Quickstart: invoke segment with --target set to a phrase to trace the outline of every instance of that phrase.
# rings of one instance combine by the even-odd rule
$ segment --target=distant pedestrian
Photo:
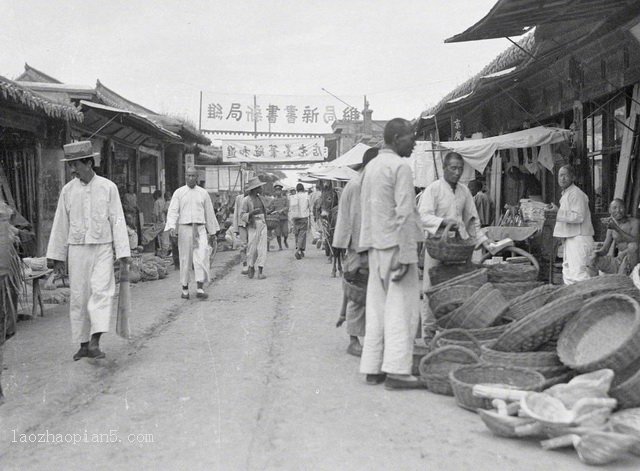
[[[423,239],[416,207],[411,167],[404,158],[410,156],[415,145],[415,136],[411,125],[407,120],[396,118],[388,122],[384,130],[384,146],[377,157],[367,166],[362,180],[361,199],[362,216],[361,220],[360,247],[369,251],[369,274],[366,299],[366,330],[360,366],[360,371],[366,374],[366,382],[374,385],[384,381],[387,389],[412,389],[424,387],[423,381],[411,375],[413,347],[419,316],[419,294],[417,242]]]
[[[96,175],[93,169],[97,153],[93,153],[91,141],[82,141],[63,146],[64,158],[76,176],[63,187],[60,195],[47,250],[47,258],[53,260],[55,273],[63,274],[67,262],[71,289],[70,306],[71,327],[73,342],[80,344],[80,348],[73,356],[74,361],[84,357],[104,359],[105,355],[99,348],[101,334],[109,331],[109,325],[114,306],[115,290],[115,281],[113,265],[114,253],[122,266],[130,262],[130,250],[124,213],[116,185],[106,178]]]
[[[247,257],[248,234],[246,224],[242,219],[242,204],[244,199],[249,193],[245,191],[245,192],[236,196],[234,203],[234,211],[232,221],[233,232],[237,235],[240,241],[240,245],[239,249],[242,266],[241,274],[248,274]]]
[[[265,279],[264,270],[266,262],[268,239],[267,241],[266,211],[267,205],[261,194],[261,190],[265,183],[261,182],[256,176],[247,182],[246,191],[249,194],[243,199],[241,213],[242,221],[246,224],[248,237],[247,255],[248,273],[248,278],[254,278],[256,275],[255,267],[258,267],[257,279]]]
[[[298,183],[296,186],[296,194],[290,197],[290,213],[294,228],[294,234],[296,242],[296,247],[295,258],[299,260],[304,257],[306,248],[307,232],[309,223],[310,211],[309,198],[302,183]]]
[[[356,301],[354,295],[350,300],[347,296],[347,292],[352,285],[366,293],[368,273],[368,253],[360,248],[361,206],[360,198],[361,194],[362,173],[369,162],[378,155],[379,148],[370,148],[364,153],[363,162],[355,168],[361,173],[349,181],[342,192],[339,205],[332,246],[341,249],[346,249],[346,256],[344,262],[344,283],[343,306],[337,327],[346,321],[346,330],[351,339],[346,353],[359,357],[363,351],[359,339],[365,335],[365,303]]]
[[[154,199],[154,203],[152,217],[153,215],[152,221],[159,229],[159,233],[157,237],[157,242],[158,248],[157,253],[161,256],[166,256],[171,251],[169,234],[163,230],[166,222],[166,207],[165,200],[160,190],[156,190],[153,194]]]
[[[189,300],[189,283],[192,266],[197,284],[196,297],[202,299],[208,298],[208,294],[204,292],[204,283],[210,279],[209,267],[210,263],[209,258],[208,237],[214,237],[220,228],[214,212],[212,201],[207,191],[196,184],[198,176],[197,170],[193,167],[188,167],[185,173],[186,184],[174,192],[168,211],[165,231],[169,231],[171,237],[177,237],[178,241],[180,260],[180,278],[182,289],[181,297]]]
[[[283,194],[283,184],[277,183],[273,185],[275,194],[273,199],[270,204],[271,214],[278,217],[278,222],[274,230],[278,245],[280,250],[282,250],[282,242],[288,249],[288,241],[287,239],[289,231],[288,221],[289,217],[289,199],[287,195]]]
[[[493,219],[492,212],[492,203],[488,195],[483,190],[483,184],[477,180],[473,180],[468,183],[468,188],[471,193],[478,214],[481,227],[485,227],[490,225]]]

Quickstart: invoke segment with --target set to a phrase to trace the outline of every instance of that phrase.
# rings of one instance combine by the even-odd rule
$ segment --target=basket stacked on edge
[[[505,313],[508,308],[508,304],[499,291],[495,289],[491,283],[487,283],[479,289],[460,306],[448,315],[447,328],[454,328],[458,327],[470,329],[488,327],[492,325]]]
[[[635,300],[627,295],[615,293],[602,295],[587,302],[567,324],[561,334],[558,343],[558,353],[562,362],[566,365],[581,372],[589,372],[605,368],[610,368],[616,373],[623,371],[626,367],[640,357],[640,304]]]
[[[537,279],[539,272],[539,262],[529,253],[520,248],[511,246],[503,249],[500,251],[508,251],[515,255],[523,256],[529,260],[532,264],[514,263],[484,264],[482,266],[488,269],[488,277],[490,282],[497,283],[506,283],[532,281]],[[487,253],[482,257],[481,262],[486,261],[493,254]]]

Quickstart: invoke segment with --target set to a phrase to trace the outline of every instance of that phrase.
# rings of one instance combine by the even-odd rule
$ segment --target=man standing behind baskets
[[[445,155],[443,163],[443,178],[431,183],[425,190],[419,202],[418,207],[422,224],[427,237],[440,236],[446,226],[450,225],[451,229],[457,231],[462,239],[474,238],[477,244],[488,245],[488,239],[480,230],[480,219],[470,190],[465,186],[458,183],[464,169],[464,160],[460,154],[451,151]],[[423,307],[423,334],[426,342],[434,336],[436,328],[435,320],[425,293]],[[425,249],[424,262],[423,291],[424,293],[432,286],[428,270],[442,263],[431,257]]]
[[[593,243],[594,230],[592,225],[588,199],[587,195],[574,184],[575,172],[571,165],[565,165],[560,168],[558,175],[558,183],[563,192],[560,201],[560,207],[557,214],[553,236],[563,240],[563,278],[564,284],[568,285],[591,278],[587,266],[589,265]]]
[[[384,148],[380,150],[379,155],[369,163],[363,176],[361,191],[361,218],[360,249],[368,250],[369,268],[366,301],[366,329],[360,367],[361,373],[365,373],[367,384],[377,384],[385,380],[385,389],[412,389],[424,387],[423,382],[411,375],[413,347],[413,342],[419,319],[419,284],[417,264],[417,243],[422,237],[416,209],[412,170],[404,157],[409,157],[415,145],[415,138],[410,122],[397,118],[388,122],[384,130]]]

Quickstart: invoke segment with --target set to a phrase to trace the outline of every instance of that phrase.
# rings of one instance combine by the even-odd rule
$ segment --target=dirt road
[[[367,386],[358,371],[358,358],[346,355],[347,337],[343,329],[334,328],[341,297],[340,280],[330,278],[330,266],[314,248],[303,261],[294,260],[292,251],[270,252],[265,280],[250,280],[240,274],[239,267],[209,288],[210,298],[207,302],[189,301],[162,332],[144,342],[123,364],[77,362],[77,372],[103,370],[100,391],[61,409],[29,433],[50,435],[49,441],[75,434],[79,443],[20,443],[21,437],[9,435],[0,461],[2,469],[57,469],[313,470],[563,470],[584,469],[573,452],[544,452],[536,442],[497,439],[488,433],[476,415],[458,408],[453,399],[421,391],[387,391],[381,386]],[[637,469],[637,462],[627,461],[607,469]],[[159,292],[155,302],[162,306],[164,297],[176,294]]]

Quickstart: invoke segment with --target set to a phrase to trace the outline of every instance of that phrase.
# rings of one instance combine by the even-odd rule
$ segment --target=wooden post
[[[36,187],[34,188],[36,200],[36,216],[37,220],[35,224],[36,238],[36,253],[39,257],[44,254],[45,248],[47,242],[43,238],[43,231],[42,222],[44,211],[44,207],[42,199],[43,194],[40,190],[43,186],[41,168],[42,170],[42,146],[41,141],[37,138],[35,145],[35,159],[34,166]]]
[[[615,187],[614,197],[624,199],[631,166],[631,160],[633,159],[632,150],[635,136],[637,129],[637,122],[640,111],[640,105],[637,104],[640,99],[640,88],[637,83],[633,89],[633,99],[629,116],[626,121],[626,125],[623,131],[623,135]],[[633,129],[633,132],[629,129]]]
[[[574,167],[576,168],[579,186],[582,186],[582,190],[587,194],[591,194],[592,186],[587,158],[585,150],[585,136],[584,129],[583,106],[582,102],[576,99],[573,104],[573,115],[575,130],[575,158]],[[591,197],[589,201],[592,212],[593,210],[594,200],[593,202]]]

